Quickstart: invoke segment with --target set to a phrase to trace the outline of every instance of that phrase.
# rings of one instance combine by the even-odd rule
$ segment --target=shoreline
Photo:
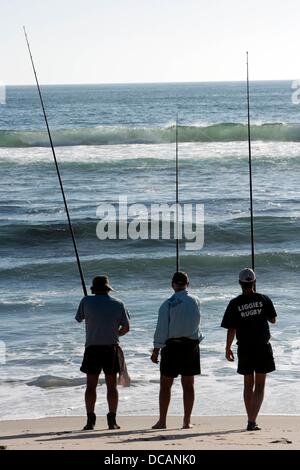
[[[95,431],[82,431],[86,417],[54,417],[0,421],[0,446],[5,449],[12,450],[101,450],[166,450],[242,450],[246,449],[261,450],[290,450],[300,449],[300,417],[288,415],[263,415],[259,416],[258,424],[262,427],[261,431],[245,432],[246,416],[196,416],[192,418],[193,429],[181,430],[182,416],[169,416],[167,430],[152,430],[151,426],[156,422],[158,416],[121,416],[117,419],[122,429],[114,431],[107,430],[106,416],[98,416]]]

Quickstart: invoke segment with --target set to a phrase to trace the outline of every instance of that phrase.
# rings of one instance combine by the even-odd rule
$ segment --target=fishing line
[[[251,133],[250,110],[250,100],[249,77],[249,69],[248,52],[246,52],[247,60],[247,110],[248,122],[247,126],[248,130],[248,140],[249,162],[249,177],[250,199],[250,214],[251,236],[251,257],[252,269],[255,270],[255,261],[254,238],[254,231],[253,208],[253,198],[252,175],[252,164],[251,141]]]
[[[180,271],[179,270],[180,263],[179,244],[179,168],[178,147],[178,112],[176,116],[175,137],[175,162],[176,174],[175,183],[176,205],[176,258],[176,272]]]
[[[76,242],[74,233],[68,208],[64,190],[62,181],[57,160],[50,130],[46,113],[43,100],[35,67],[29,43],[25,27],[23,27],[25,37],[29,53],[34,74],[38,91],[41,104],[45,121],[49,139],[51,147],[55,165],[58,178],[62,194],[69,227],[74,249],[81,282],[84,295],[87,296],[87,291],[80,260]]]

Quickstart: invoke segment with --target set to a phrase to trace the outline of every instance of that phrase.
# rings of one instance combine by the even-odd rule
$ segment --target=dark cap
[[[186,285],[189,283],[189,279],[187,273],[178,271],[180,272],[175,272],[172,279],[172,283],[175,283],[179,285]]]
[[[94,290],[106,290],[111,291],[109,290],[114,290],[110,285],[108,276],[97,276],[93,279],[91,289]]]

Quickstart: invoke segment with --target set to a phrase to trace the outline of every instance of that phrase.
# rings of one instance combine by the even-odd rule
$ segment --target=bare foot
[[[193,428],[193,425],[189,423],[184,424],[186,423],[184,423],[182,427],[182,429],[189,429]]]
[[[152,429],[166,429],[166,425],[165,423],[161,423],[159,420],[155,425],[152,426]]]

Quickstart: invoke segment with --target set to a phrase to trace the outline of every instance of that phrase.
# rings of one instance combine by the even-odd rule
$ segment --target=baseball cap
[[[239,274],[239,281],[242,282],[253,282],[256,280],[256,276],[254,271],[250,268],[245,268],[241,270]]]
[[[175,283],[181,285],[185,285],[189,283],[189,279],[187,273],[178,271],[180,272],[175,272],[172,279],[172,283]]]
[[[114,290],[110,285],[108,276],[97,276],[93,279],[91,288],[96,289],[101,289]]]

